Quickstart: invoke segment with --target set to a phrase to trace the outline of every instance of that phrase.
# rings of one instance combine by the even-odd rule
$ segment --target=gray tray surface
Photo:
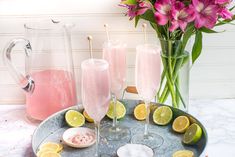
[[[185,149],[193,151],[196,157],[203,156],[204,152],[207,142],[207,133],[204,127],[197,119],[190,115],[178,109],[172,108],[174,116],[174,118],[180,115],[187,115],[190,119],[191,123],[195,122],[201,126],[203,130],[203,135],[200,141],[196,145],[190,146],[185,145],[181,142],[182,140],[182,134],[178,134],[173,132],[170,124],[166,126],[156,126],[151,120],[149,128],[151,132],[155,132],[164,138],[164,142],[162,146],[158,148],[154,149],[155,156],[160,157],[171,157],[175,151]],[[51,141],[58,142],[62,142],[62,135],[64,131],[69,128],[65,122],[64,116],[68,108],[55,114],[51,116],[47,119],[41,123],[35,131],[32,140],[32,147],[35,154],[36,154],[38,147],[43,143],[48,141],[53,142]],[[142,101],[136,100],[123,100],[122,102],[124,103],[127,109],[127,114],[124,119],[119,122],[118,124],[126,126],[130,128],[131,134],[135,134],[135,133],[144,131],[144,122],[137,121],[133,116],[133,111],[135,106]],[[108,141],[104,138],[101,137],[100,144],[100,151],[103,156],[112,157],[116,157],[116,150],[121,146],[126,144],[119,141]],[[88,148],[82,149],[77,149],[69,147],[64,144],[64,149],[62,153],[61,152],[62,157],[94,157],[95,145]],[[103,118],[101,125],[101,129],[104,126],[112,123],[112,121],[107,118]],[[94,124],[86,122],[85,127],[88,127],[94,129]],[[80,111],[82,111],[82,107],[75,107]]]

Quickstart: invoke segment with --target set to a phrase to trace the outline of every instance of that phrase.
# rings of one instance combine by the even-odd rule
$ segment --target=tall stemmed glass
[[[81,86],[82,84],[82,99],[83,105],[86,111],[90,117],[94,119],[95,123],[96,133],[96,148],[95,157],[99,157],[99,142],[100,126],[100,122],[102,118],[106,115],[109,105],[110,97],[110,83],[109,70],[109,66],[108,62],[102,59],[90,59],[83,61],[81,65],[82,73]],[[90,40],[90,44],[91,58],[92,58],[91,37],[90,38],[88,37],[89,42]]]
[[[115,41],[109,40],[109,41],[104,43],[103,48],[103,59],[107,60],[109,64],[109,68],[111,83],[111,89],[113,108],[113,122],[112,126],[109,125],[104,127],[102,130],[103,136],[107,138],[106,139],[110,140],[114,140],[129,141],[130,139],[130,131],[127,127],[123,126],[117,125],[117,99],[120,99],[123,91],[124,89],[126,78],[126,48],[125,44],[124,44],[119,41]]]
[[[134,135],[132,138],[132,143],[138,143],[146,145],[152,148],[155,148],[161,146],[163,142],[163,138],[157,134],[149,131],[148,126],[149,128],[150,101],[154,98],[154,97],[159,87],[161,71],[161,69],[160,48],[155,45],[146,44],[142,45],[138,45],[136,49],[137,53],[136,60],[136,69],[135,73],[136,85],[139,96],[144,100],[147,110],[146,124],[145,125],[144,134],[139,133]]]

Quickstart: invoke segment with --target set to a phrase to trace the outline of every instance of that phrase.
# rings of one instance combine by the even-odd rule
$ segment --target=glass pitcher
[[[76,91],[71,48],[71,29],[74,25],[64,24],[52,20],[47,22],[31,23],[24,25],[25,31],[25,38],[19,38],[11,40],[5,47],[3,56],[4,62],[7,66],[11,75],[12,75],[16,82],[26,93],[26,105],[27,115],[31,118],[38,120],[43,120],[52,114],[60,110],[64,109],[77,103],[76,95]],[[12,50],[17,45],[23,46],[26,58],[25,59],[25,74],[16,69],[13,63],[12,65],[11,58]]]

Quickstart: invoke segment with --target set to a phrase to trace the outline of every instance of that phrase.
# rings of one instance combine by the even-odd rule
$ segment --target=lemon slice
[[[40,157],[60,157],[62,156],[58,153],[52,152],[43,152]]]
[[[154,111],[153,116],[153,120],[155,124],[162,125],[167,125],[172,120],[173,114],[173,113],[170,107],[165,106],[161,106],[159,107]]]
[[[186,150],[180,150],[176,152],[171,156],[174,157],[194,157],[194,153],[192,151]]]
[[[172,128],[175,132],[182,133],[184,133],[189,126],[190,125],[190,121],[189,121],[188,117],[184,116],[180,116],[176,118],[173,123]]]
[[[87,113],[84,109],[83,114],[87,122],[93,123],[94,121]]]
[[[42,149],[43,150],[39,150],[37,153],[37,157],[41,157],[42,154],[48,152],[52,152],[56,153],[56,152],[50,149]]]
[[[142,121],[140,120],[145,120],[147,115],[147,110],[145,104],[140,104],[136,106],[134,110],[134,115],[136,119]]]
[[[124,117],[126,113],[126,109],[124,105],[125,104],[120,103],[122,102],[117,101],[116,107],[117,119],[120,119]],[[111,119],[115,118],[114,117],[113,113],[114,115],[114,105],[113,101],[111,101],[109,107],[108,111],[106,115]]]
[[[57,149],[57,153],[60,153],[63,149],[63,145],[62,144],[58,144],[59,146],[58,151]]]
[[[68,125],[72,127],[78,127],[84,125],[85,121],[85,119],[83,115],[79,112],[74,110],[70,110],[68,111],[67,111],[65,115],[65,119]]]
[[[46,150],[50,151],[49,150],[54,152],[58,152],[60,148],[60,145],[56,143],[52,142],[49,142],[42,144],[39,148],[40,151],[48,151]]]
[[[194,144],[198,142],[201,138],[202,134],[202,130],[200,126],[198,124],[194,123],[193,124],[189,126],[184,135],[183,139],[183,143],[188,144]]]

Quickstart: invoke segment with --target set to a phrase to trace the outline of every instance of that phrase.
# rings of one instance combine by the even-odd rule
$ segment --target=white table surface
[[[235,157],[235,99],[220,99],[218,100],[191,100],[189,108],[189,113],[193,115],[199,119],[203,123],[206,128],[208,132],[209,138],[209,142],[207,150],[208,157]],[[25,109],[24,105],[1,105],[0,108],[0,157],[32,157],[31,138],[33,133],[35,129],[38,124],[29,122],[25,116]]]

